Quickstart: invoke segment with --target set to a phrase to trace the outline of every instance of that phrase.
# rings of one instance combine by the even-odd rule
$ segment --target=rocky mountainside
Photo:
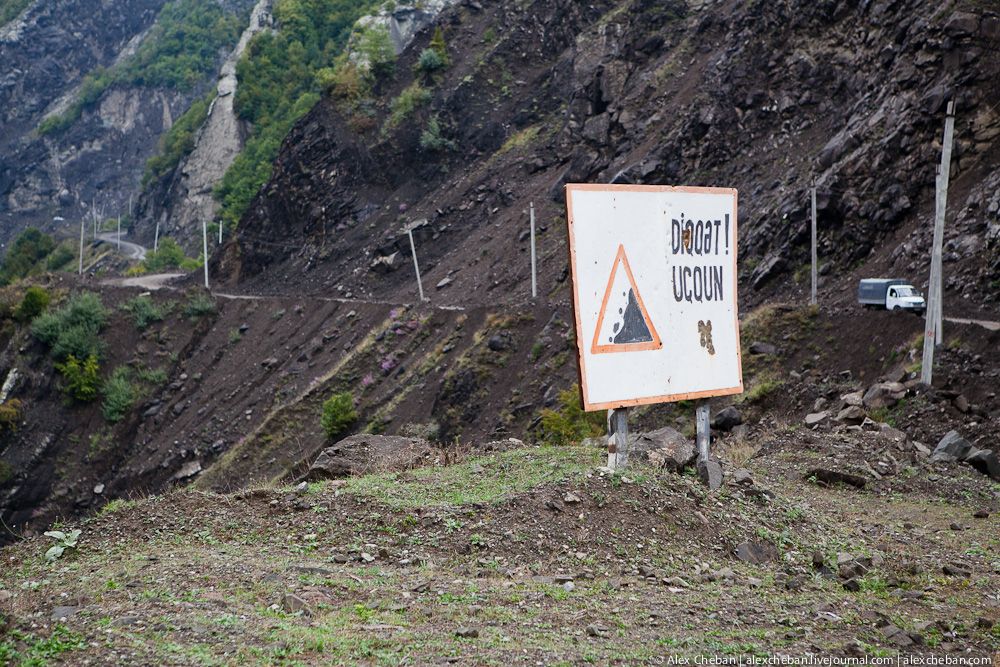
[[[582,418],[559,394],[574,383],[574,339],[567,281],[562,184],[582,180],[736,185],[741,190],[741,264],[747,392],[739,409],[756,426],[849,407],[867,410],[840,397],[866,391],[878,378],[914,382],[921,321],[849,308],[857,276],[893,272],[920,282],[926,274],[926,240],[944,103],[955,98],[960,112],[949,211],[946,316],[995,313],[998,209],[996,74],[998,17],[975,3],[957,3],[944,12],[895,4],[612,2],[581,3],[558,0],[512,3],[466,0],[446,7],[397,55],[365,87],[333,72],[329,93],[287,135],[270,179],[210,268],[217,298],[169,288],[154,297],[157,318],[140,327],[124,307],[152,283],[123,287],[62,278],[49,283],[55,308],[80,291],[100,291],[112,312],[102,336],[99,376],[107,382],[118,372],[134,381],[134,400],[111,422],[97,399],[67,403],[52,353],[10,307],[0,330],[0,373],[11,382],[9,397],[23,402],[0,437],[0,507],[7,522],[29,530],[101,505],[108,499],[190,483],[215,491],[295,479],[330,441],[318,418],[330,396],[350,392],[357,416],[346,431],[417,435],[450,443],[504,437],[549,439],[554,424]],[[969,324],[949,324],[933,394],[911,384],[893,407],[871,406],[871,417],[903,423],[914,441],[932,445],[957,422],[973,444],[985,450],[996,422],[997,334]],[[803,303],[808,185],[819,181],[822,309],[753,307],[765,300]],[[539,218],[540,299],[529,304],[527,207],[533,200]],[[635,415],[641,426],[690,425],[689,405],[655,407]],[[405,225],[412,227],[430,304],[417,304]],[[343,75],[359,64],[345,58]]]
[[[312,292],[384,299],[416,294],[403,226],[413,224],[425,280],[436,303],[518,302],[527,299],[526,210],[533,200],[541,220],[541,293],[564,302],[568,298],[562,184],[573,181],[723,185],[740,189],[741,282],[751,302],[790,289],[783,276],[801,279],[808,256],[808,187],[817,182],[824,299],[849,301],[851,279],[882,270],[925,282],[935,180],[946,101],[957,101],[958,117],[949,206],[947,273],[951,291],[969,298],[958,307],[996,303],[1000,214],[997,171],[1000,94],[992,84],[1000,70],[1000,15],[981,3],[881,2],[589,2],[538,1],[521,3],[461,2],[437,21],[448,44],[450,66],[429,78],[420,73],[418,59],[433,33],[425,30],[370,103],[376,116],[362,128],[336,88],[288,135],[270,183],[259,194],[219,266],[233,281],[262,291],[281,292],[289,283]],[[415,85],[424,93],[419,104],[410,104]]]
[[[130,0],[120,3],[76,0],[64,3],[33,2],[18,17],[0,28],[0,59],[5,65],[0,85],[0,242],[6,242],[27,226],[72,234],[81,217],[108,217],[127,213],[130,197],[137,199],[146,162],[160,151],[159,140],[214,83],[218,69],[235,42],[250,5],[249,0],[201,3],[190,0]]]

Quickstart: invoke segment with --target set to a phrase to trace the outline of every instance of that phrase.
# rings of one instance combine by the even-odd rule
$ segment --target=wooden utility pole
[[[628,426],[627,418],[628,414],[628,408],[616,408],[608,411],[608,467],[613,470],[620,470],[627,467],[629,455]]]
[[[415,245],[412,233],[412,229],[408,226],[406,230],[407,232],[411,248],[411,252],[416,275],[419,297],[421,302],[425,302],[424,292],[422,287],[422,283],[419,266],[415,249]]]
[[[206,289],[209,289],[209,274],[208,265],[207,242],[207,224],[203,218],[203,256],[204,278],[204,285]]]
[[[121,215],[119,214],[117,218],[117,248],[120,252],[121,246]]]
[[[531,270],[531,293],[533,299],[537,298],[537,284],[536,261],[535,219],[535,213],[532,201],[530,204],[530,216]]]
[[[948,104],[945,126],[941,162],[936,181],[935,216],[929,287],[925,315],[925,328],[921,375],[921,382],[931,385],[933,376],[933,365],[934,347],[943,341],[942,321],[943,305],[942,272],[942,253],[944,226],[947,203],[947,193],[950,176],[950,168],[954,130],[954,100]]]
[[[79,256],[79,260],[78,275],[82,275],[83,265],[83,251],[84,247],[85,225],[85,219],[81,214],[80,227],[80,237]]]
[[[817,215],[816,192],[816,186],[814,180],[811,190],[811,292],[810,305],[817,305],[817,289],[818,279],[817,256]]]

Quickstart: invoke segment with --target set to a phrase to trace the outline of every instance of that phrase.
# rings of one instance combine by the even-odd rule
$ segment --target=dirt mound
[[[3,559],[13,565],[0,574],[0,614],[10,630],[0,649],[25,660],[50,647],[65,660],[114,659],[139,663],[182,662],[197,654],[199,659],[357,663],[452,660],[458,663],[653,660],[669,655],[872,654],[961,652],[985,656],[999,647],[996,606],[983,593],[1000,585],[1000,562],[990,562],[1000,498],[981,475],[954,470],[948,479],[957,493],[919,482],[928,472],[921,466],[877,489],[824,488],[801,473],[843,447],[838,438],[811,435],[803,449],[801,431],[777,430],[752,442],[761,452],[718,493],[708,494],[694,478],[637,466],[622,477],[601,473],[599,448],[516,449],[451,465],[313,484],[302,492],[288,488],[262,489],[231,496],[186,492],[116,506],[85,524],[78,549],[49,565],[42,558],[47,538],[35,538],[4,549]]]

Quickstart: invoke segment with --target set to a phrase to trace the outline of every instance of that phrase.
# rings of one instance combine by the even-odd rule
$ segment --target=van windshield
[[[918,292],[914,288],[906,286],[894,288],[896,289],[896,295],[899,297],[906,297],[919,296]]]

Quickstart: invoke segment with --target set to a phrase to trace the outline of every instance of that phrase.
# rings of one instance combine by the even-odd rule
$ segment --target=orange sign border
[[[605,410],[642,405],[739,394],[744,391],[738,309],[737,247],[733,253],[733,303],[735,319],[736,351],[740,377],[739,384],[733,387],[710,390],[643,397],[618,401],[591,403],[587,400],[587,380],[584,359],[585,352],[583,338],[579,335],[582,330],[579,302],[574,224],[574,219],[571,192],[576,191],[598,191],[607,192],[626,191],[649,192],[679,192],[700,194],[724,194],[733,196],[732,222],[734,238],[738,239],[738,190],[731,188],[689,186],[585,184],[567,184],[565,188],[566,194],[568,233],[568,249],[573,283],[571,291],[576,326],[581,398],[585,411]]]
[[[662,343],[643,301],[637,285],[624,249],[624,245],[620,243],[614,260],[597,321],[591,349],[591,354],[610,353],[622,353],[636,351],[662,349]],[[599,338],[604,321],[607,306],[619,263],[623,266],[641,312],[653,339],[647,342],[615,344],[599,344]]]

